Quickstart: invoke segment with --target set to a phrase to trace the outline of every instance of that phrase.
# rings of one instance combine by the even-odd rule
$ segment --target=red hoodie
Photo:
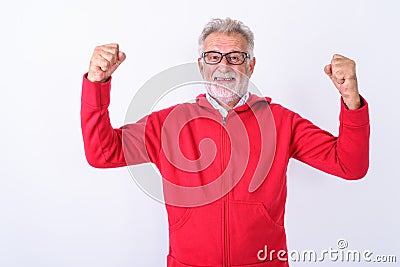
[[[284,218],[286,195],[286,172],[289,159],[294,158],[325,172],[347,179],[360,179],[367,173],[369,161],[369,119],[367,102],[363,99],[363,106],[356,110],[348,110],[341,100],[339,137],[335,137],[293,112],[277,104],[271,103],[271,99],[259,97],[252,93],[245,104],[230,111],[224,121],[218,111],[211,106],[204,94],[198,96],[195,103],[185,103],[152,113],[137,122],[113,130],[108,113],[110,98],[111,80],[105,83],[92,83],[84,77],[82,92],[81,123],[86,156],[90,165],[99,168],[110,168],[150,162],[156,165],[164,179],[164,191],[169,227],[169,245],[168,267],[207,266],[288,266],[286,251],[287,251]],[[203,187],[203,191],[187,190],[181,191],[168,187],[168,183],[193,188]],[[269,256],[263,255],[266,245]],[[212,184],[212,189],[204,187]]]

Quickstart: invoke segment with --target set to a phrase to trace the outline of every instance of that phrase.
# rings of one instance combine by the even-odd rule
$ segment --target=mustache
[[[218,70],[216,70],[212,75],[212,80],[215,80],[216,78],[229,79],[236,79],[237,75],[236,72],[232,71],[226,72],[222,72]]]

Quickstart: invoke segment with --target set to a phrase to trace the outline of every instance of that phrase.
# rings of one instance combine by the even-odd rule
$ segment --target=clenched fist
[[[330,78],[339,92],[342,96],[344,102],[348,109],[352,110],[357,109],[361,106],[361,101],[359,93],[358,88],[356,73],[356,65],[354,61],[341,55],[335,54],[332,59],[330,64],[326,65],[324,69],[325,72]]]
[[[87,79],[92,82],[105,82],[125,59],[126,57],[125,53],[119,51],[119,44],[109,44],[107,45],[97,46],[94,50],[90,63]]]

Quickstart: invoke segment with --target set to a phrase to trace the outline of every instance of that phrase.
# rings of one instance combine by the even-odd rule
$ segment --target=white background
[[[110,113],[114,127],[122,125],[131,98],[144,82],[167,67],[197,60],[197,39],[204,24],[212,17],[230,17],[244,21],[255,33],[256,68],[252,80],[265,95],[308,118],[321,127],[336,134],[338,126],[339,95],[322,70],[334,53],[341,53],[356,60],[361,94],[369,101],[371,124],[371,162],[369,172],[363,180],[348,182],[323,173],[297,162],[291,162],[288,174],[288,196],[286,218],[289,250],[312,249],[318,251],[336,247],[338,238],[346,238],[350,249],[371,250],[376,255],[396,255],[400,262],[399,170],[398,159],[399,144],[398,139],[400,112],[397,107],[399,96],[399,47],[400,4],[396,1],[344,1],[200,1],[62,1],[24,1],[1,3],[1,61],[0,202],[0,266],[66,266],[83,267],[165,266],[168,243],[167,220],[164,206],[145,195],[136,185],[125,168],[103,170],[91,168],[85,160],[79,119],[81,82],[82,76],[87,70],[93,48],[100,44],[118,42],[128,58],[114,76]],[[356,263],[335,263],[335,266],[354,266]],[[397,264],[369,264],[369,266],[393,266]],[[310,263],[293,263],[292,266],[309,266]]]

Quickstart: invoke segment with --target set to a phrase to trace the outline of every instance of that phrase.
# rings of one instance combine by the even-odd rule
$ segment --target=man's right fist
[[[109,44],[107,45],[97,46],[94,50],[90,63],[87,79],[92,82],[103,82],[107,81],[112,74],[125,59],[126,57],[125,53],[119,51],[119,44]]]

